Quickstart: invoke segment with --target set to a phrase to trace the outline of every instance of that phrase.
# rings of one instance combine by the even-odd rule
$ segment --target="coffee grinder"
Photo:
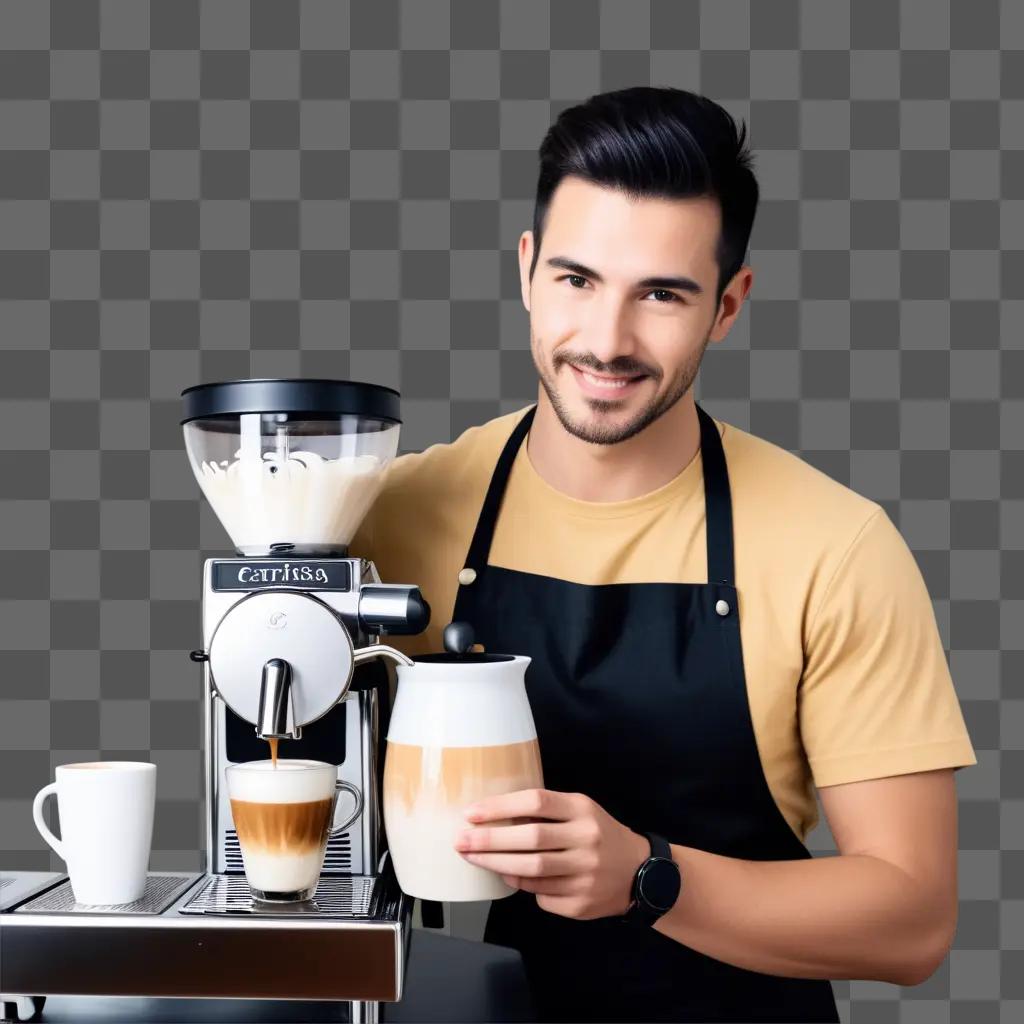
[[[390,388],[351,381],[316,379],[250,379],[198,385],[182,391],[185,450],[200,487],[236,549],[232,557],[206,559],[202,579],[202,646],[189,656],[201,666],[204,719],[205,873],[151,872],[144,897],[132,905],[102,908],[75,904],[65,875],[32,882],[31,895],[0,906],[0,940],[5,992],[31,996],[58,994],[338,1000],[350,1002],[352,1021],[377,1020],[378,1003],[401,998],[413,903],[399,888],[387,855],[380,796],[390,691],[387,661],[413,663],[384,640],[390,635],[417,634],[428,625],[430,609],[415,585],[382,583],[372,562],[349,555],[348,544],[382,486],[384,471],[398,451],[400,394]],[[274,905],[254,901],[248,889],[223,772],[229,764],[269,758],[272,740],[281,759],[306,758],[337,764],[341,793],[317,891],[306,903]],[[272,971],[259,966],[272,949]]]
[[[398,393],[385,387],[350,381],[308,380],[247,380],[195,386],[183,392],[185,446],[195,477],[235,547],[239,557],[206,560],[203,575],[203,648],[190,656],[203,665],[207,696],[206,743],[207,858],[214,874],[239,873],[243,867],[224,779],[226,765],[270,757],[269,739],[278,739],[279,757],[321,760],[337,765],[349,826],[329,840],[324,875],[375,875],[384,851],[379,791],[389,690],[384,658],[411,664],[409,658],[380,640],[390,634],[418,634],[429,624],[429,609],[417,586],[381,582],[373,563],[347,554],[348,544],[378,494],[386,466],[396,456],[400,426]]]

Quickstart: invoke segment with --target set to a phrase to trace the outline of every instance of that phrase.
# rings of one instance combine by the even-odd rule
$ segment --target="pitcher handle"
[[[57,782],[52,782],[41,789],[34,798],[32,810],[34,822],[43,839],[57,854],[62,860],[66,861],[63,841],[53,834],[47,826],[43,818],[42,810],[46,798],[57,791]]]
[[[342,825],[332,825],[329,829],[329,835],[333,837],[339,833],[345,831],[354,822],[361,812],[363,807],[363,799],[361,790],[353,784],[343,780],[336,780],[336,793],[342,790],[349,792],[355,798],[355,807],[352,813]]]

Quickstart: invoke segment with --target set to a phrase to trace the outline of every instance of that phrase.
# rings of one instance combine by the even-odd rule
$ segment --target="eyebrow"
[[[683,276],[657,276],[644,278],[637,282],[637,287],[648,288],[670,288],[682,290],[695,295],[703,295],[703,288],[691,278]],[[547,265],[557,268],[565,269],[575,274],[588,277],[601,283],[604,279],[598,272],[566,257],[554,256],[546,260]]]

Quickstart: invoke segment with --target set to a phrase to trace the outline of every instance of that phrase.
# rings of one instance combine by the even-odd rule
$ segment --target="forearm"
[[[675,906],[654,925],[662,933],[709,956],[748,969],[780,976],[815,978],[864,978],[914,985],[930,975],[946,952],[948,917],[939,901],[931,898],[901,868],[869,855],[847,855],[792,861],[751,861],[721,856],[684,846],[673,846],[673,857],[680,866],[684,885]]]

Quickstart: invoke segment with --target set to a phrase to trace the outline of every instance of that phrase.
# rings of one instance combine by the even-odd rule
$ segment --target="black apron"
[[[529,655],[526,686],[539,741],[546,789],[586,794],[633,831],[654,831],[674,843],[737,858],[760,860],[804,859],[811,856],[786,822],[769,791],[758,753],[747,700],[734,573],[731,497],[723,447],[713,420],[698,406],[705,494],[708,582],[585,585],[487,564],[496,521],[513,461],[534,419],[534,405],[513,429],[494,470],[465,563],[477,576],[457,589],[453,620],[470,622],[477,642],[490,652]],[[492,903],[483,939],[521,951],[540,1021],[564,1020],[838,1022],[831,985],[827,980],[782,978],[739,968],[704,955],[650,928],[628,925],[615,917],[579,921],[540,910],[534,894],[521,891]]]

